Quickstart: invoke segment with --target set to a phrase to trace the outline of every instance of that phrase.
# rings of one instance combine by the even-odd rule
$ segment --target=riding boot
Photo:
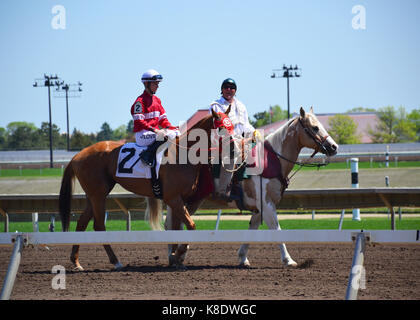
[[[167,141],[165,140],[156,140],[150,145],[149,145],[147,149],[143,151],[140,155],[140,160],[146,165],[150,167],[154,167],[156,162],[156,152],[160,145],[161,145]]]

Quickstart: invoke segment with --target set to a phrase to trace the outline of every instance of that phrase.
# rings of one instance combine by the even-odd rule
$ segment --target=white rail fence
[[[349,230],[211,230],[198,230],[194,231],[122,231],[100,232],[70,232],[42,233],[38,232],[28,233],[0,233],[0,245],[14,245],[13,251],[0,296],[1,301],[10,298],[24,247],[30,245],[58,245],[87,244],[131,244],[135,243],[150,244],[185,243],[255,243],[259,244],[266,243],[320,243],[349,242],[356,241],[354,255],[345,296],[347,300],[356,300],[361,276],[360,271],[363,266],[366,243],[415,243],[420,244],[419,237],[419,230],[377,230],[371,231]]]
[[[132,243],[155,244],[180,243],[265,243],[332,243],[355,242],[355,249],[345,299],[356,299],[360,277],[360,272],[363,261],[365,244],[370,242],[381,243],[415,243],[420,244],[418,230],[384,230],[378,231],[342,230],[201,230],[199,231],[122,231],[100,232],[66,232],[0,233],[0,245],[14,246],[8,269],[0,296],[1,299],[9,299],[11,294],[24,246],[32,245],[110,244],[127,244]],[[292,190],[286,191],[278,209],[333,209],[378,207],[387,206],[392,212],[391,229],[395,229],[393,207],[420,207],[420,188],[372,188],[368,189],[338,189]],[[5,218],[5,226],[8,222],[8,213],[56,213],[58,206],[58,195],[0,195],[0,212]],[[145,208],[144,198],[131,194],[111,194],[107,200],[107,211],[124,211],[130,218],[130,210],[140,210]],[[87,203],[84,195],[74,195],[72,202],[73,212],[81,212]],[[217,208],[209,202],[203,207],[210,208]]]
[[[391,223],[391,229],[395,229],[395,214],[394,207],[420,207],[420,188],[391,188],[361,188],[357,189],[349,188],[327,189],[310,189],[286,190],[280,203],[276,209],[297,210],[316,210],[337,209],[341,213],[343,209],[364,208],[374,208],[387,207],[390,213]],[[4,231],[9,232],[9,214],[14,213],[24,213],[55,214],[58,212],[58,194],[28,194],[26,195],[0,195],[0,213],[5,221],[4,226]],[[127,230],[131,229],[131,212],[136,211],[143,211],[146,207],[145,198],[129,193],[120,194],[114,193],[109,195],[106,201],[106,208],[107,212],[124,212],[127,220]],[[83,211],[86,206],[86,198],[84,194],[74,194],[72,201],[72,213],[79,213]],[[222,207],[219,203],[214,203],[206,200],[200,209],[223,209],[232,208],[232,206],[226,206]]]

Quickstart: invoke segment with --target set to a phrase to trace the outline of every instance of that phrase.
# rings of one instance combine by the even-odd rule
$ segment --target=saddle
[[[269,142],[266,140],[264,143],[264,154],[263,159],[256,158],[257,150],[258,145],[254,146],[255,147],[251,150],[253,158],[256,159],[256,163],[252,164],[247,164],[247,167],[253,167],[258,166],[258,167],[262,166],[263,170],[261,176],[268,179],[277,178],[281,182],[282,186],[281,194],[283,195],[284,191],[285,191],[289,184],[289,179],[283,176],[281,163],[279,158]]]
[[[159,172],[160,164],[165,148],[156,154],[157,148],[160,144],[149,149],[146,147],[141,147],[133,143],[126,143],[120,150],[116,171],[116,176],[130,178],[140,178],[151,179],[153,193],[157,198],[162,199],[163,195],[158,173]],[[146,161],[142,160],[146,157]],[[143,162],[147,162],[147,164],[143,164]],[[149,164],[153,165],[150,168]]]

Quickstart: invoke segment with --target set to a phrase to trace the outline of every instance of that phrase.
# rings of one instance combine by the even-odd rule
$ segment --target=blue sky
[[[291,80],[291,112],[313,105],[316,113],[344,112],[355,107],[381,108],[388,105],[403,106],[409,111],[420,108],[420,24],[419,20],[420,0],[299,0],[295,1],[267,0],[158,1],[4,0],[0,2],[0,94],[0,128],[13,121],[33,122],[38,128],[43,121],[48,121],[48,101],[47,88],[32,88],[34,80],[46,74],[56,74],[68,83],[83,82],[81,98],[70,98],[70,131],[76,128],[87,133],[99,131],[101,124],[107,121],[113,129],[131,120],[130,107],[143,88],[139,78],[146,69],[155,68],[165,77],[157,93],[161,99],[171,122],[175,124],[186,120],[198,109],[207,108],[211,101],[219,97],[222,79],[233,77],[238,85],[237,98],[244,102],[250,115],[263,111],[276,104],[287,107],[286,79],[270,77],[273,69],[279,69],[285,64],[299,65],[303,77]],[[65,99],[52,98],[52,119],[65,133],[66,129]],[[362,4],[366,13],[366,28],[357,30],[352,27],[352,7]],[[56,4],[65,7],[66,29],[54,29],[51,24],[56,15],[51,10]]]

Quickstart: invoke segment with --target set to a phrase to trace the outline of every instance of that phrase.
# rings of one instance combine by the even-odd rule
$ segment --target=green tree
[[[132,118],[128,123],[127,126],[126,136],[126,140],[131,141],[135,141],[133,129],[134,129],[134,122]]]
[[[113,139],[118,140],[126,139],[127,135],[127,129],[126,125],[120,125],[120,126],[116,128],[113,132]]]
[[[32,149],[36,148],[39,144],[40,138],[37,127],[32,123],[24,122],[20,121],[18,122],[12,122],[7,125],[7,148],[15,150],[23,150]]]
[[[75,150],[80,150],[94,143],[95,141],[95,136],[93,135],[87,135],[78,130],[75,127],[70,140],[70,149]]]
[[[97,139],[98,143],[100,141],[112,140],[114,139],[113,135],[113,131],[110,126],[107,122],[106,122],[102,124],[101,129],[98,133],[97,135]]]
[[[394,129],[395,134],[399,137],[399,142],[412,142],[416,140],[416,127],[415,123],[409,120],[406,111],[404,107],[400,106],[397,112],[397,122]]]
[[[133,133],[134,125],[134,120],[132,119],[128,122],[127,127],[127,132],[128,134],[132,134]]]
[[[0,149],[6,149],[7,145],[7,133],[5,128],[1,127],[0,128]]]
[[[379,122],[375,129],[369,129],[368,132],[371,137],[374,143],[394,143],[415,141],[416,137],[415,126],[413,122],[408,121],[405,109],[401,105],[397,111],[393,106],[388,106],[378,110]]]
[[[257,113],[253,115],[255,121],[250,120],[250,122],[253,126],[257,128],[265,125],[286,119],[287,119],[287,110],[283,110],[280,106],[276,105],[274,106],[270,106],[268,111],[265,111]]]
[[[52,124],[52,132],[53,148],[56,149],[62,149],[66,147],[66,143],[65,136],[60,134],[60,129],[56,124]],[[49,148],[49,142],[50,144],[49,135],[49,123],[47,122],[42,122],[41,127],[42,128],[38,129],[38,133],[40,137],[40,143],[38,147],[43,149],[45,148]]]
[[[338,114],[328,119],[328,122],[330,127],[329,132],[332,138],[339,144],[356,144],[360,143],[361,139],[360,135],[357,135],[357,125],[349,115]]]
[[[414,109],[408,116],[408,120],[413,123],[415,127],[416,137],[416,141],[419,141],[420,143],[420,109]]]

